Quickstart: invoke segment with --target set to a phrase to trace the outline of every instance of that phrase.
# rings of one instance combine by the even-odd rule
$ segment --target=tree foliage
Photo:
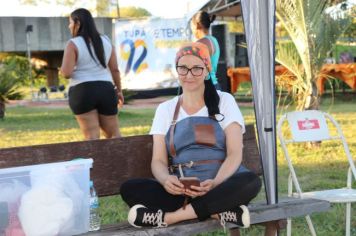
[[[125,18],[133,18],[148,17],[152,15],[150,12],[143,8],[139,7],[135,7],[131,6],[133,7],[126,7],[120,8],[120,17]]]
[[[5,113],[5,103],[10,99],[18,98],[23,96],[22,95],[18,89],[21,84],[22,74],[16,72],[19,72],[15,69],[18,67],[16,60],[7,60],[6,62],[0,63],[0,116],[1,120],[4,117]]]
[[[148,17],[152,15],[150,12],[143,8],[130,6],[131,7],[124,7],[119,9],[120,15],[118,16],[117,8],[119,3],[114,1],[108,0],[95,0],[95,9],[87,9],[96,13],[95,16],[106,17],[114,17],[133,18]],[[88,1],[82,0],[20,0],[21,4],[37,6],[41,4],[50,4],[54,2],[58,5],[66,6],[72,8],[81,5],[80,2],[85,3]]]
[[[111,1],[109,0],[103,0],[99,1],[97,0],[96,5],[96,10],[95,8],[97,15],[97,16],[106,17],[111,17],[110,12]]]
[[[110,10],[111,4],[112,6],[112,1],[108,0],[95,0],[95,8],[93,9],[87,9],[94,12],[95,10],[97,16],[104,17],[111,17]],[[76,0],[55,0],[55,4],[69,7],[73,8],[79,5],[80,1]],[[50,0],[21,0],[19,1],[23,4],[38,6],[40,4],[50,4],[54,2]],[[82,0],[83,4],[86,1]]]
[[[276,58],[277,62],[284,66],[291,71],[296,79],[292,80],[290,85],[292,96],[297,100],[297,110],[314,108],[318,108],[319,98],[317,91],[316,82],[324,61],[329,53],[334,47],[339,36],[347,29],[351,22],[352,16],[352,12],[348,12],[338,17],[332,16],[324,10],[331,5],[323,0],[276,0],[277,5],[276,16],[281,24],[288,33],[292,43],[278,42],[276,46],[277,53]]]
[[[12,72],[6,75],[11,76],[12,80],[15,80],[22,85],[29,85],[31,82],[29,76],[29,65],[28,58],[23,56],[15,55],[9,55],[5,57],[4,57],[1,63],[3,66],[11,71]],[[32,68],[32,75],[36,75],[35,69],[36,68]],[[32,78],[35,76],[31,76]]]
[[[20,0],[21,5],[22,4],[29,5],[34,5],[36,6],[41,3],[45,3],[49,4],[50,2],[50,0]]]
[[[16,73],[16,69],[17,65],[15,60],[10,60],[12,61],[8,61],[5,63],[0,63],[0,119],[3,119],[5,116],[5,103],[10,99],[19,98],[23,97],[22,96],[21,92],[19,92],[19,87],[21,83],[21,77],[20,75]]]
[[[356,19],[354,19],[352,24],[348,27],[342,36],[343,37],[349,38],[350,39],[354,39],[355,41],[356,37]]]

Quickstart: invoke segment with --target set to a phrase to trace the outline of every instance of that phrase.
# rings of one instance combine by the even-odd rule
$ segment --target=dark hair
[[[192,17],[192,21],[195,25],[199,24],[206,29],[209,29],[211,23],[215,20],[216,16],[217,15],[212,15],[210,16],[207,12],[203,11],[199,11]]]
[[[205,80],[204,83],[205,84],[204,97],[205,104],[208,110],[208,113],[210,117],[215,117],[215,115],[220,114],[219,104],[220,100],[220,98],[217,92],[215,87],[212,82],[211,77],[209,80]]]
[[[95,59],[91,50],[90,43],[91,41],[92,43],[94,48],[95,54],[101,65],[105,68],[106,68],[105,57],[105,53],[102,40],[96,28],[94,20],[91,14],[88,10],[83,8],[79,8],[72,12],[71,15],[72,20],[76,23],[80,22],[80,26],[77,33],[77,36],[82,36],[85,42],[90,54],[94,61]]]

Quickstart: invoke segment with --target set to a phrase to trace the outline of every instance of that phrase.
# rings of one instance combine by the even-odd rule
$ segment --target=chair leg
[[[312,236],[316,236],[316,232],[314,228],[313,224],[309,215],[308,215],[306,216],[305,217],[307,222]]]
[[[346,230],[345,234],[346,236],[350,236],[351,216],[351,203],[349,202],[347,203],[346,204],[346,227],[345,231]]]
[[[292,222],[291,218],[288,218],[287,221],[287,236],[291,236],[292,226]]]
[[[292,176],[290,172],[289,174],[288,181],[288,196],[290,197],[292,196],[293,188]],[[287,236],[291,236],[292,226],[292,218],[288,218],[287,221]]]

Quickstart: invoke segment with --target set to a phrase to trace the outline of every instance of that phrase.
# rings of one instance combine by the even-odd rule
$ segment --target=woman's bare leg
[[[78,115],[74,115],[77,121],[84,136],[85,140],[99,139],[100,137],[99,119],[98,114],[96,110],[92,110],[92,111]]]
[[[186,209],[181,208],[174,212],[167,212],[164,217],[164,222],[168,224],[169,225],[186,220],[196,219],[197,217],[197,216],[191,204],[189,204],[184,208]]]
[[[103,115],[99,114],[99,121],[100,127],[102,130],[106,138],[110,138],[121,137],[121,135],[119,129],[119,124],[117,115]]]

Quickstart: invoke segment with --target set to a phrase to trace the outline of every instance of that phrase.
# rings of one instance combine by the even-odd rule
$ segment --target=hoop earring
[[[215,114],[215,117],[216,121],[221,122],[225,119],[225,116],[221,113],[217,113],[219,114]]]

